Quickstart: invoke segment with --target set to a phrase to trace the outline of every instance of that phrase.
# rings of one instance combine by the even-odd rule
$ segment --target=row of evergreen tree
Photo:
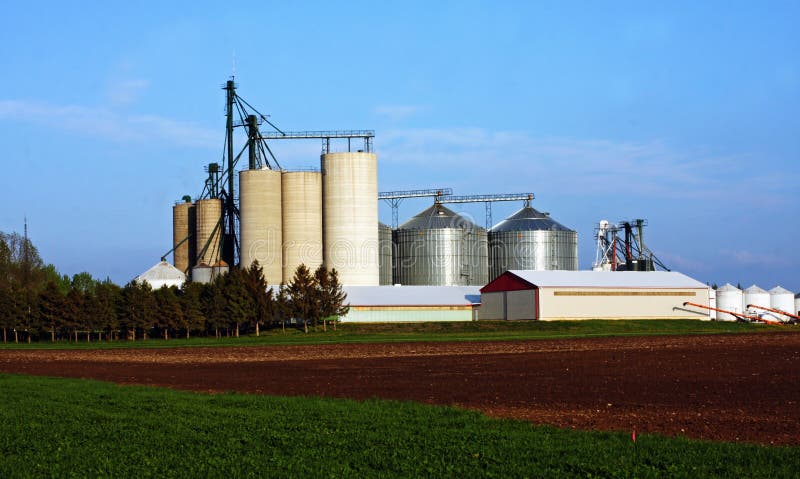
[[[153,337],[230,336],[252,333],[259,334],[261,329],[292,326],[307,330],[321,325],[326,331],[328,323],[347,313],[346,299],[335,270],[329,271],[322,267],[312,272],[304,265],[299,266],[291,283],[280,288],[271,288],[265,280],[262,268],[256,263],[246,270],[235,269],[218,277],[210,284],[187,283],[181,288],[161,288],[153,291],[147,283],[130,282],[122,288],[109,280],[100,281],[85,272],[70,277],[59,275],[53,265],[45,265],[29,240],[18,235],[0,233],[0,325],[3,342],[75,340],[135,340]]]

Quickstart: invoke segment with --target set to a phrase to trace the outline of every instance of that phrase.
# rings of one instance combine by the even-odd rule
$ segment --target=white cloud
[[[694,199],[710,201],[722,201],[735,198],[746,191],[760,190],[751,200],[765,205],[786,203],[787,199],[781,190],[787,191],[792,181],[785,173],[779,178],[750,168],[751,158],[714,155],[704,151],[682,151],[658,141],[636,142],[534,136],[524,132],[506,131],[497,132],[479,128],[457,128],[453,129],[398,129],[382,132],[378,143],[382,161],[393,164],[458,169],[463,172],[474,171],[504,176],[536,185],[546,184],[561,191],[578,194],[622,194],[673,199]]]
[[[122,106],[133,103],[143,91],[149,87],[150,83],[149,81],[140,79],[128,79],[113,83],[108,87],[107,94],[108,99],[113,105]]]
[[[779,266],[783,267],[787,266],[787,257],[763,253],[756,253],[746,250],[738,250],[722,249],[720,254],[738,265],[749,266]]]
[[[219,132],[196,125],[155,115],[131,115],[104,107],[89,107],[73,105],[54,105],[45,103],[19,100],[0,100],[0,119],[5,119],[45,125],[63,130],[75,132],[87,136],[98,137],[121,142],[150,141],[160,141],[180,146],[206,148],[219,148],[221,140]]]
[[[386,118],[391,121],[398,121],[407,119],[425,110],[425,107],[416,105],[381,105],[374,108],[375,113]]]

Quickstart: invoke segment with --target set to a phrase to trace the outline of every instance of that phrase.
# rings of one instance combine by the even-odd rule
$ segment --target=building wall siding
[[[540,319],[587,319],[591,318],[612,319],[653,318],[682,318],[701,319],[707,316],[707,312],[698,308],[683,308],[683,302],[688,301],[705,305],[709,303],[707,289],[632,289],[620,290],[616,288],[603,289],[591,288],[540,288],[539,300]]]
[[[507,294],[507,305],[506,307],[507,315],[506,319],[513,320],[532,320],[536,319],[536,297],[535,290],[529,290],[525,291],[509,291]]]

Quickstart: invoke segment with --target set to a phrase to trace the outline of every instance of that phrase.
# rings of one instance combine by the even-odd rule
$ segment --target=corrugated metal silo
[[[796,314],[800,314],[800,293],[799,293],[795,295],[795,310]]]
[[[562,225],[545,214],[529,206],[526,206],[493,227],[489,232],[489,280],[493,280],[508,270],[578,270],[577,233]]]
[[[282,280],[282,241],[281,172],[275,169],[242,170],[239,174],[240,202],[240,262],[242,268],[248,268],[256,259],[262,267],[267,284],[280,284]]]
[[[193,236],[196,232],[196,214],[195,205],[189,201],[173,205],[173,263],[176,268],[187,275],[190,269],[194,265],[197,255],[195,247],[195,239]]]
[[[746,308],[749,304],[770,308],[770,294],[765,290],[755,285],[751,285],[751,287],[744,289],[744,305]],[[750,315],[760,317],[767,315],[770,313],[760,309],[752,308],[754,309],[750,309]]]
[[[196,225],[197,231],[195,237],[195,247],[197,254],[197,260],[194,264],[204,263],[208,265],[216,262],[220,258],[221,236],[221,227],[220,222],[222,215],[222,201],[219,199],[205,199],[203,200],[198,200],[195,205],[196,217]]]
[[[380,285],[389,285],[393,284],[393,252],[394,246],[392,236],[392,228],[385,224],[379,222],[379,259],[380,281]]]
[[[794,310],[795,304],[795,294],[785,289],[780,286],[777,286],[769,291],[770,297],[770,308],[786,312],[791,314],[795,314]],[[791,319],[790,317],[776,313],[770,313],[771,317],[767,319],[773,319],[781,321],[787,321]]]
[[[736,313],[743,313],[743,294],[741,290],[730,284],[726,284],[716,290],[716,300],[717,308]],[[716,319],[719,321],[735,321],[739,318],[727,313],[717,312]]]
[[[212,280],[212,267],[205,263],[200,263],[192,268],[191,273],[191,281],[196,283],[205,284],[209,284]]]
[[[399,227],[395,233],[397,247],[395,260],[397,275],[397,282],[406,285],[441,285],[445,286],[484,285],[488,282],[488,243],[486,230],[477,226],[468,219],[437,203],[417,215]]]
[[[341,283],[345,285],[379,285],[378,236],[377,169],[377,157],[374,153],[358,152],[338,152],[325,154],[321,156],[322,169],[323,253],[324,263],[328,269],[335,268],[338,272]]]
[[[322,175],[318,172],[308,171],[282,172],[283,246],[283,270],[282,275],[284,283],[289,283],[292,279],[297,268],[301,263],[306,265],[313,273],[323,262],[322,247]]]

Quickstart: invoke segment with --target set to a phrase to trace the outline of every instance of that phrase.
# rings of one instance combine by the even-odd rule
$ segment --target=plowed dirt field
[[[637,431],[719,440],[800,445],[800,333],[696,336],[667,336],[562,340],[357,344],[199,348],[85,350],[0,350],[0,372],[98,379],[124,384],[143,384],[206,392],[238,391],[258,394],[397,399],[456,406],[478,410],[493,416],[510,417],[568,428]]]

